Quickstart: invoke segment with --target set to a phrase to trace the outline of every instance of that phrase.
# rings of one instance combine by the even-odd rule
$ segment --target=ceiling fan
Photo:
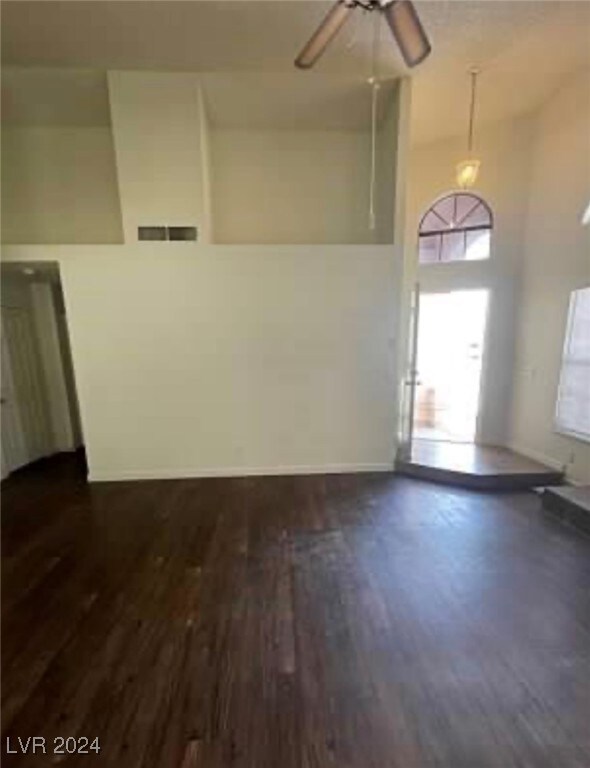
[[[395,38],[407,66],[413,67],[422,62],[431,53],[431,45],[411,0],[337,0],[315,32],[295,60],[295,66],[305,69],[312,67],[342,27],[357,6],[367,11],[377,11],[383,14]]]

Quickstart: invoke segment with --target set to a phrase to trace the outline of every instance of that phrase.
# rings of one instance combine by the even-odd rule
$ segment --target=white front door
[[[420,305],[417,364],[419,383],[416,390],[414,410],[414,438],[462,442],[475,442],[480,402],[480,388],[488,299],[488,290],[478,289],[422,294]]]

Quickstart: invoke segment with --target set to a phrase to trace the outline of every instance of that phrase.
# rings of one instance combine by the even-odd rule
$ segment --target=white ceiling
[[[310,77],[306,77],[306,73],[295,71],[282,74],[254,73],[241,74],[215,73],[205,74],[201,79],[204,85],[208,116],[213,125],[227,129],[260,129],[269,128],[283,130],[315,129],[320,130],[369,130],[371,115],[371,89],[364,78],[315,73]],[[390,80],[382,84],[378,105],[378,123],[383,118],[388,102],[388,96],[395,88],[396,81]]]
[[[357,13],[312,72],[294,71],[292,60],[331,3],[309,0],[115,0],[38,0],[5,0],[2,5],[2,58],[5,63],[22,67],[86,68],[85,74],[60,73],[54,85],[44,83],[33,72],[21,96],[13,95],[8,117],[33,111],[38,122],[51,119],[51,101],[60,101],[59,92],[72,87],[80,104],[87,100],[86,119],[97,121],[104,107],[104,78],[97,71],[115,68],[205,71],[213,121],[229,127],[360,127],[367,118],[367,89],[362,80],[370,73],[370,56],[374,15]],[[413,73],[412,134],[417,143],[464,133],[468,92],[467,68],[474,63],[483,68],[478,115],[480,124],[530,112],[544,102],[567,76],[590,65],[590,2],[559,0],[418,0],[416,4],[433,43],[433,55]],[[386,27],[382,25],[380,71],[389,77],[408,74]],[[28,106],[33,99],[47,102],[37,108]]]
[[[239,71],[292,72],[295,56],[332,3],[318,0],[79,0],[13,0],[2,4],[2,57],[5,62],[23,65],[75,66],[101,69],[105,68],[201,71]],[[321,61],[320,70],[339,74],[368,72],[369,58],[366,44],[371,25],[369,19],[359,10],[354,21],[349,22],[327,56]],[[391,45],[383,59],[394,72],[401,68],[395,47]],[[359,44],[347,51],[347,45],[357,26],[361,30]]]
[[[459,0],[455,2],[428,3],[423,13],[432,38],[435,52],[415,74],[412,103],[412,129],[414,141],[425,142],[466,132],[469,92],[468,67],[473,64],[482,69],[478,89],[478,125],[495,122],[534,111],[573,73],[587,70],[590,79],[590,3],[586,0],[570,1],[530,0],[484,0],[477,2]]]

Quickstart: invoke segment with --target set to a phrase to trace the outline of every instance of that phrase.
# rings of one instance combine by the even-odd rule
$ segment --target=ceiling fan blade
[[[422,62],[431,53],[431,44],[426,34],[413,4],[410,0],[394,0],[390,3],[382,7],[383,12],[400,49],[405,62],[409,67],[413,67]]]
[[[316,31],[295,60],[295,65],[300,68],[310,68],[323,53],[325,49],[341,28],[355,7],[349,0],[338,0],[335,5],[331,8]]]

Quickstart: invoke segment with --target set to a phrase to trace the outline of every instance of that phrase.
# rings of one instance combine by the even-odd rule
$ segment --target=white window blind
[[[590,442],[590,287],[571,292],[570,300],[557,401],[556,414],[556,426],[557,430]]]

